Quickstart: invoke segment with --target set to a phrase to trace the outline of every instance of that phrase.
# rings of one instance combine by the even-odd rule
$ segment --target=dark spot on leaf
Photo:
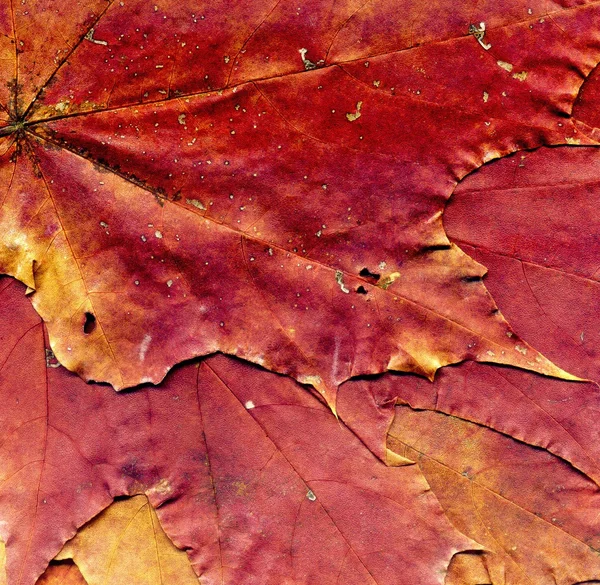
[[[432,245],[423,247],[421,250],[424,253],[429,253],[439,251],[448,250],[452,247],[451,246],[450,244],[440,244],[436,245]]]
[[[121,471],[123,475],[131,478],[137,481],[141,481],[144,477],[144,471],[138,465],[138,461],[134,458],[127,463],[121,466]]]
[[[364,267],[359,273],[360,276],[366,278],[373,279],[376,283],[379,279],[381,274],[374,273],[368,270],[368,268]]]
[[[367,294],[368,291],[361,285],[356,289],[356,292],[359,294]]]
[[[478,275],[466,275],[461,278],[462,281],[466,283],[476,282],[480,282],[482,281],[482,277]]]
[[[95,331],[97,325],[95,316],[89,312],[85,312],[85,321],[83,327],[84,334],[88,335]]]

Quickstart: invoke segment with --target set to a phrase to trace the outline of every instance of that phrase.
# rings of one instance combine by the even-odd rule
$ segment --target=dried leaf
[[[4,542],[0,539],[0,585],[6,585],[7,581],[6,580],[6,551]]]
[[[600,68],[596,67],[587,77],[581,88],[578,96],[573,108],[573,117],[576,121],[579,132],[583,133],[587,136],[598,136],[600,133],[600,119],[598,111],[598,106],[600,95]]]
[[[83,524],[109,505],[115,496],[146,494],[164,530],[176,546],[187,551],[196,573],[207,583],[236,583],[268,585],[286,583],[357,584],[440,584],[454,552],[480,548],[451,526],[416,466],[388,467],[377,460],[322,402],[291,380],[223,356],[179,368],[159,387],[118,394],[104,386],[90,386],[45,356],[42,325],[23,295],[23,286],[4,278],[0,298],[0,363],[5,364],[0,373],[0,428],[7,429],[0,450],[0,535],[7,544],[9,585],[31,585],[50,561]]]
[[[489,160],[525,148],[585,139],[567,117],[583,77],[600,57],[600,32],[593,24],[600,9],[596,3],[547,7],[546,2],[499,2],[475,8],[453,3],[394,2],[372,3],[315,1],[304,7],[261,1],[191,6],[170,0],[89,1],[72,10],[71,3],[36,1],[35,6],[12,4],[1,11],[0,76],[10,84],[0,94],[4,109],[0,169],[2,197],[0,268],[35,289],[31,300],[49,326],[52,348],[61,362],[87,379],[108,381],[117,388],[161,380],[173,363],[220,349],[315,385],[334,407],[336,386],[351,376],[397,369],[432,377],[439,366],[467,359],[507,363],[554,375],[566,375],[514,336],[479,281],[484,269],[447,241],[441,222],[443,206],[457,180]]]
[[[140,495],[113,503],[99,515],[81,529],[73,539],[68,542],[56,558],[60,560],[73,559],[81,570],[88,585],[101,585],[106,584],[157,585],[165,583],[172,585],[194,585],[198,583],[198,578],[191,567],[185,552],[178,550],[164,533],[153,509],[145,496]]]
[[[488,571],[486,567],[487,557],[481,553],[468,552],[455,555],[452,560],[448,570],[445,581],[445,585],[493,585]]]
[[[599,532],[598,513],[600,502],[600,491],[597,485],[565,462],[542,450],[535,449],[481,426],[444,414],[399,406],[389,437],[389,447],[402,455],[416,459],[449,518],[461,531],[485,545],[484,566],[493,585],[531,584],[571,585],[578,582],[600,578]]]
[[[62,561],[60,562],[52,561],[37,581],[35,585],[87,585],[77,566],[71,561]],[[0,585],[7,585],[5,566],[6,566],[6,557],[5,544],[0,539]]]
[[[52,562],[37,582],[36,585],[90,585],[83,577],[77,565],[72,562],[59,562],[61,563]]]
[[[600,245],[597,235],[600,229],[598,209],[600,202],[600,150],[593,148],[561,148],[518,154],[496,162],[475,173],[458,186],[446,210],[444,222],[450,238],[468,253],[489,268],[486,285],[497,300],[518,334],[524,336],[564,368],[582,377],[600,381],[600,336],[597,325],[600,303],[598,264]]]
[[[363,427],[362,438],[381,458],[384,447],[401,457],[418,463],[449,518],[457,528],[486,547],[487,551],[476,555],[466,553],[454,558],[447,577],[447,585],[498,585],[529,584],[567,585],[600,578],[599,534],[600,484],[597,417],[600,410],[600,398],[596,384],[571,384],[519,371],[475,364],[465,364],[458,367],[446,368],[432,385],[413,376],[389,375],[377,380],[348,382],[341,387],[339,397],[340,413],[358,433]]]
[[[597,264],[600,251],[597,238],[598,226],[600,151],[592,148],[562,148],[523,153],[492,163],[470,176],[458,186],[445,212],[444,223],[451,239],[472,256],[489,267],[486,284],[517,331],[563,367],[589,379],[600,381],[600,361],[597,317],[600,311]],[[433,409],[487,426],[527,443],[549,450],[599,482],[600,440],[597,423],[600,397],[596,383],[571,385],[516,371],[470,364],[440,372],[434,388],[415,380],[388,378],[380,383],[354,389],[359,396],[350,408],[360,413],[360,402],[366,394],[373,396],[367,402],[389,402],[398,397],[418,408]],[[381,451],[382,428],[373,440]],[[388,412],[386,421],[390,424],[392,415]]]

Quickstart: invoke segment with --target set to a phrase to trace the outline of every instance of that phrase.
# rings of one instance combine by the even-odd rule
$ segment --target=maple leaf
[[[597,520],[600,491],[597,484],[575,470],[566,462],[481,426],[435,412],[414,410],[407,406],[399,406],[389,436],[389,446],[405,456],[414,458],[453,524],[486,547],[484,564],[489,576],[484,582],[512,584],[524,583],[569,585],[600,578],[600,564]]]
[[[596,385],[576,385],[540,377],[526,372],[476,364],[445,369],[432,385],[412,375],[387,375],[377,380],[348,382],[341,387],[338,402],[340,414],[380,458],[384,450],[417,463],[452,523],[460,530],[484,546],[486,551],[456,555],[448,570],[446,585],[473,585],[480,583],[511,585],[519,583],[570,585],[600,578],[600,559],[598,554],[598,504],[600,500],[597,414],[600,408],[600,397]]]
[[[489,571],[486,568],[486,558],[482,556],[477,556],[467,553],[461,553],[453,556],[445,581],[445,585],[477,585],[483,583],[489,583],[491,580]]]
[[[596,384],[578,384],[576,388],[567,382],[542,378],[533,374],[476,364],[468,364],[458,367],[449,368],[439,374],[434,385],[410,376],[391,376],[371,381],[360,381],[344,384],[341,389],[338,405],[338,413],[369,448],[383,461],[390,462],[395,458],[387,446],[386,435],[394,420],[396,402],[409,403],[416,408],[433,410],[487,427],[534,447],[541,448],[565,460],[594,481],[600,483],[600,454],[596,420],[600,409],[600,395]]]
[[[341,387],[338,405],[340,415],[383,460],[391,450],[418,463],[453,524],[486,547],[486,553],[456,555],[449,569],[446,585],[485,583],[572,583],[599,579],[597,527],[600,476],[597,421],[600,404],[596,324],[599,304],[597,266],[598,149],[591,148],[561,148],[516,154],[478,170],[457,186],[443,218],[449,237],[489,268],[486,283],[519,334],[531,340],[560,365],[595,382],[574,385],[524,372],[470,363],[443,370],[432,385],[411,376],[389,376],[371,381],[348,382]],[[597,93],[594,77],[582,93],[588,101]],[[584,128],[589,137],[595,135],[594,122]],[[591,114],[591,102],[581,102],[587,109]]]
[[[0,454],[0,538],[6,542],[8,585],[31,585],[76,530],[109,505],[116,496],[146,494],[165,531],[176,546],[187,551],[195,571],[207,583],[339,583],[355,584],[374,583],[439,584],[454,552],[481,548],[451,526],[416,466],[386,467],[320,401],[292,380],[221,355],[177,369],[157,388],[142,388],[130,393],[115,394],[109,387],[87,384],[57,364],[51,352],[44,354],[43,325],[25,298],[21,285],[7,278],[2,280],[0,311],[0,401],[0,425],[4,430]]]
[[[573,108],[573,117],[580,132],[588,136],[597,136],[600,128],[600,120],[598,114],[597,107],[600,89],[600,70],[597,66],[586,78],[581,88]]]
[[[0,130],[2,198],[0,269],[29,285],[34,306],[47,323],[52,347],[60,362],[86,379],[108,381],[117,388],[161,380],[174,362],[218,351],[233,354],[315,386],[335,409],[336,386],[352,376],[394,369],[432,376],[439,367],[466,359],[506,363],[557,376],[568,376],[514,335],[480,281],[484,269],[447,240],[441,221],[443,206],[457,181],[485,162],[520,149],[575,140],[591,144],[567,117],[583,77],[600,57],[600,34],[590,25],[600,9],[594,2],[548,8],[545,2],[499,3],[476,8],[450,3],[313,2],[307,7],[257,0],[224,7],[214,3],[195,7],[169,0],[116,2],[91,0],[79,4],[37,1],[35,7],[6,3],[0,11],[0,75],[9,83],[0,90],[4,127]]]
[[[598,264],[600,245],[597,236],[600,226],[597,210],[600,203],[598,176],[600,169],[600,151],[595,148],[560,148],[521,153],[495,162],[475,173],[458,186],[446,209],[444,222],[450,238],[468,253],[487,267],[486,285],[497,300],[518,334],[523,335],[561,366],[584,378],[600,381],[600,337],[596,325],[600,307]]]
[[[6,559],[6,552],[4,542],[0,539],[0,585],[6,585],[6,573],[5,569]]]
[[[35,585],[87,585],[77,566],[71,561],[52,561],[37,581]],[[4,543],[0,539],[0,585],[7,585],[5,567],[6,562],[5,547]]]
[[[73,559],[79,567],[87,585],[100,585],[108,583],[128,583],[132,585],[150,585],[166,583],[173,585],[197,585],[199,580],[191,567],[185,552],[177,549],[162,530],[157,517],[146,497],[140,495],[113,503],[97,517],[81,529],[73,539],[68,541],[56,558],[60,560]]]

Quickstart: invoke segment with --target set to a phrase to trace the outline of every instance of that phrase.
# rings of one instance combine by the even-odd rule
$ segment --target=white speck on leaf
[[[507,62],[500,60],[498,60],[497,63],[498,66],[508,72],[512,72],[513,68],[513,65]]]
[[[336,271],[335,278],[337,283],[340,287],[341,291],[344,293],[349,294],[349,290],[345,285],[343,279],[343,272],[341,271]]]
[[[149,334],[145,334],[139,349],[139,360],[143,362],[146,354],[150,345],[152,338]]]
[[[85,36],[84,38],[87,40],[99,45],[106,46],[108,45],[108,42],[103,40],[94,39],[93,37],[94,33],[94,28],[91,28]]]

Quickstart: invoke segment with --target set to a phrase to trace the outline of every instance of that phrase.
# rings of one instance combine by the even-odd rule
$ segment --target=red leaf
[[[178,547],[187,550],[196,572],[209,582],[279,584],[288,580],[301,583],[440,583],[451,556],[459,550],[479,548],[450,525],[416,467],[388,468],[373,457],[350,431],[333,417],[327,407],[291,380],[221,356],[177,369],[160,387],[119,394],[104,386],[90,386],[43,356],[42,326],[22,296],[22,287],[5,278],[2,293],[1,345],[3,369],[0,380],[0,424],[6,430],[0,452],[0,536],[7,544],[7,571],[11,585],[31,584],[76,529],[108,505],[115,496],[145,493],[157,512],[163,528]]]
[[[600,88],[600,70],[597,66],[587,77],[581,88],[577,99],[573,108],[573,116],[576,121],[579,131],[588,136],[597,136],[600,125],[600,120],[597,107]]]
[[[599,336],[596,325],[600,307],[598,264],[600,245],[597,234],[600,227],[597,210],[600,203],[598,176],[600,168],[600,152],[596,149],[542,149],[535,152],[518,154],[488,166],[464,181],[457,189],[446,210],[445,225],[451,239],[490,269],[485,282],[520,336],[524,336],[564,368],[586,378],[599,380]]]
[[[413,408],[437,411],[486,426],[530,445],[542,448],[568,461],[575,467],[596,481],[600,483],[600,433],[596,422],[600,411],[600,394],[595,384],[573,384],[550,379],[514,370],[475,364],[464,364],[459,367],[444,369],[432,384],[411,376],[388,376],[372,382],[349,382],[340,388],[339,414],[380,458],[384,459],[385,436],[394,418],[393,403],[409,403]]]
[[[599,254],[597,209],[600,204],[600,191],[597,178],[600,167],[600,153],[597,149],[562,148],[518,154],[486,166],[463,181],[457,188],[446,209],[444,223],[452,240],[490,269],[484,280],[520,336],[528,339],[564,368],[586,378],[598,380],[599,365],[597,324],[600,302],[597,271]],[[600,481],[600,437],[597,420],[600,409],[600,394],[596,383],[571,384],[509,369],[492,368],[476,364],[466,364],[440,372],[433,386],[411,377],[388,377],[378,382],[350,384],[342,386],[339,411],[349,424],[357,420],[358,433],[371,433],[365,440],[382,459],[385,432],[392,421],[395,398],[410,403],[413,407],[439,411],[487,426],[529,444],[543,448],[564,459],[596,481]]]
[[[174,362],[220,349],[315,385],[334,406],[337,385],[352,376],[398,368],[432,377],[439,366],[467,359],[508,363],[554,375],[565,375],[514,337],[479,280],[484,269],[447,242],[441,223],[442,208],[456,181],[485,162],[515,150],[584,139],[567,117],[583,76],[600,57],[600,36],[590,24],[599,10],[595,4],[559,7],[549,14],[545,2],[505,3],[475,7],[407,2],[308,4],[254,2],[193,7],[172,1],[91,2],[74,10],[62,0],[50,7],[40,0],[34,10],[15,4],[1,13],[0,25],[5,34],[0,73],[12,89],[0,95],[5,110],[0,171],[6,187],[1,222],[0,268],[35,289],[33,304],[48,324],[52,346],[61,363],[88,379],[108,381],[118,388],[161,379]]]

